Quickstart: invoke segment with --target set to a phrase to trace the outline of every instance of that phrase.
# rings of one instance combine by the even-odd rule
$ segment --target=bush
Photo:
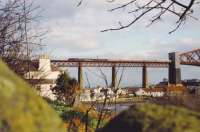
[[[37,95],[34,92],[25,82],[20,79],[14,74],[3,64],[1,60],[0,61],[0,131],[3,132],[64,132],[64,125],[54,110],[44,101]]]
[[[199,126],[200,124],[200,114],[198,113],[187,109],[168,105],[164,106],[153,104],[142,104],[140,105],[136,105],[131,107],[127,110],[121,113],[107,124],[103,129],[99,130],[101,132],[106,132],[117,131],[122,132],[120,131],[129,132],[141,132],[147,131],[174,132],[199,132],[200,130]]]
[[[85,106],[81,104],[80,103],[80,107],[72,107],[68,105],[66,105],[59,101],[53,101],[47,100],[48,102],[56,111],[67,125],[66,126],[67,129],[71,131],[82,130],[84,129],[85,131],[85,125],[87,121],[88,127],[92,131],[94,131],[95,126],[96,128],[97,120],[97,115],[94,114],[94,111],[91,111],[88,116],[87,118],[86,114],[86,110],[89,109]]]
[[[48,99],[45,99],[57,112],[63,120],[64,123],[65,121],[65,126],[68,130],[69,131],[74,132],[81,131],[85,131],[86,122],[88,127],[88,132],[95,131],[96,126],[97,124],[98,118],[98,114],[96,110],[91,109],[88,114],[88,115],[86,114],[87,112],[90,108],[90,106],[85,104],[81,104],[81,103],[77,106],[76,107],[72,107],[63,103],[60,101],[52,101]],[[104,125],[110,120],[111,116],[107,116],[102,119],[100,127],[106,126]]]

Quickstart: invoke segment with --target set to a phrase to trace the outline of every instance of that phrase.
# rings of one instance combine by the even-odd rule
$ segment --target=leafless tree
[[[88,88],[91,88],[91,86],[88,76],[87,72],[85,72],[86,80],[87,78]]]
[[[104,98],[103,103],[99,113],[98,121],[97,123],[96,130],[98,130],[100,126],[101,122],[104,117],[105,116],[106,116],[108,111],[106,110],[105,112],[105,109],[106,105],[110,105],[108,104],[113,103],[109,100],[107,91],[106,90],[104,94],[105,96],[105,100]],[[115,103],[114,101],[115,105],[115,114],[116,112],[116,98],[117,92],[119,89],[119,87],[121,83],[124,73],[124,69],[123,67],[122,72],[120,76],[120,78],[117,82],[117,84],[114,88],[113,86],[112,89],[115,94]],[[109,88],[111,85],[108,84],[108,80],[106,74],[101,70],[103,69],[99,68],[100,74],[101,72],[102,79],[103,79],[105,83],[107,88]],[[116,81],[118,79],[116,78],[119,71],[119,67],[115,72],[116,72],[115,75],[116,75],[115,77]]]
[[[34,1],[24,0],[0,0],[0,56],[10,67],[13,70],[20,75],[22,75],[26,72],[27,72],[30,67],[29,62],[30,64],[30,61],[26,61],[26,62],[23,60],[30,60],[30,58],[32,54],[31,54],[35,49],[36,46],[40,45],[39,42],[39,37],[43,34],[36,32],[37,31],[33,29],[33,24],[38,20],[36,19],[40,16],[36,14],[39,13],[39,7],[35,6],[33,2]]]
[[[129,14],[132,14],[133,18],[130,22],[125,23],[125,24],[120,21],[118,22],[119,24],[119,26],[117,27],[104,30],[101,31],[103,32],[117,30],[119,30],[130,27],[131,26],[142,19],[145,15],[149,16],[150,18],[150,23],[146,26],[148,26],[158,21],[163,19],[167,16],[165,15],[174,16],[177,18],[175,28],[168,33],[172,33],[175,31],[189,19],[187,18],[191,18],[195,20],[198,20],[198,18],[194,17],[193,14],[195,11],[196,10],[199,8],[200,2],[199,0],[144,0],[127,0],[124,2],[122,1],[120,6],[117,6],[109,10],[110,12],[114,12],[114,11],[123,9],[125,11]],[[117,0],[107,0],[108,3],[112,3],[112,4],[116,3]],[[78,5],[79,7],[82,3],[82,0],[81,0],[79,4]]]
[[[104,93],[105,97],[103,101],[104,102],[94,101],[90,102],[90,107],[86,110],[85,119],[86,119],[85,130],[87,132],[88,130],[88,120],[89,112],[92,110],[97,110],[94,108],[97,108],[98,112],[98,118],[96,128],[97,131],[100,128],[102,121],[106,115],[107,116],[109,113],[109,111],[105,110],[106,106],[112,105],[110,104],[112,103],[113,105],[113,101],[111,101],[108,97],[108,95],[106,91]],[[104,81],[106,88],[112,87],[111,86],[111,84],[109,84],[108,78],[104,71],[102,70],[104,69],[98,68],[100,74],[97,73],[92,71],[89,69],[87,69],[87,70],[100,79]],[[111,89],[115,92],[113,93],[117,93],[118,88],[119,89],[124,73],[124,66],[121,73],[118,81],[116,77],[117,83],[116,81],[117,85]],[[118,74],[120,69],[118,67],[115,74],[117,78],[117,74]],[[85,74],[88,82],[89,85],[90,83],[90,81],[87,74]],[[116,112],[116,96],[115,98],[115,114]]]

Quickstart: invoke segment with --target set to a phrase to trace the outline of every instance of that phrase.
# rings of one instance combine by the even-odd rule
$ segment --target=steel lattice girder
[[[85,67],[114,67],[112,66],[119,67],[143,67],[143,66],[159,68],[159,67],[164,68],[168,68],[170,61],[148,61],[140,60],[136,60],[126,61],[128,60],[122,61],[123,60],[117,61],[118,60],[112,61],[114,60],[101,61],[95,60],[97,61],[76,61],[60,60],[51,60],[51,62],[54,66],[61,67],[76,67],[80,66]]]
[[[200,66],[200,49],[198,49],[188,52],[180,54],[180,58],[181,64],[185,65],[189,65]]]

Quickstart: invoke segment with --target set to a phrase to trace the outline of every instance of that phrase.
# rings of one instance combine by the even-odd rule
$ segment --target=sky
[[[189,19],[182,27],[172,34],[168,34],[175,26],[176,19],[172,16],[166,15],[165,19],[156,23],[149,27],[147,27],[149,16],[145,16],[143,19],[132,26],[124,30],[107,32],[99,32],[102,30],[119,26],[117,22],[128,23],[134,18],[127,14],[127,10],[119,10],[115,12],[108,12],[108,10],[128,0],[119,0],[114,3],[109,3],[105,0],[84,0],[80,7],[76,7],[79,1],[77,0],[36,0],[36,4],[40,6],[42,10],[41,16],[40,27],[48,31],[47,33],[42,41],[43,46],[41,53],[46,53],[50,54],[52,58],[66,59],[79,57],[84,58],[98,58],[125,59],[150,59],[159,60],[157,59],[168,60],[168,52],[183,52],[198,48],[200,43],[200,21]],[[126,86],[141,85],[141,68],[130,68],[125,70],[121,85]],[[150,84],[157,83],[163,79],[168,77],[168,69],[157,69],[148,69],[148,76]],[[200,67],[182,66],[182,79],[200,78]],[[84,69],[92,86],[101,85],[105,84],[102,79],[98,78],[96,74],[99,74],[99,70],[95,68],[84,68]],[[77,77],[77,68],[70,68],[68,71],[72,77]],[[103,68],[108,77],[109,82],[111,77],[111,70],[107,68]],[[198,13],[194,13],[196,17],[200,18]],[[85,78],[85,86],[89,85],[88,84]]]

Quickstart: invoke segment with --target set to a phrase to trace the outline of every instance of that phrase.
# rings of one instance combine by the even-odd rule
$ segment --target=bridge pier
[[[169,74],[168,72],[169,78],[169,84],[175,84],[173,85],[181,84],[181,74],[180,61],[179,54],[176,52],[171,52],[173,53],[169,53],[169,60],[171,61],[169,65]]]
[[[145,64],[142,69],[142,87],[144,88],[148,88],[148,78],[147,75],[148,77],[147,72],[147,66]]]
[[[116,87],[116,67],[114,65],[112,68],[112,82],[111,87],[114,88]]]
[[[79,88],[83,88],[83,70],[82,65],[83,64],[79,63],[78,70],[78,78]]]

